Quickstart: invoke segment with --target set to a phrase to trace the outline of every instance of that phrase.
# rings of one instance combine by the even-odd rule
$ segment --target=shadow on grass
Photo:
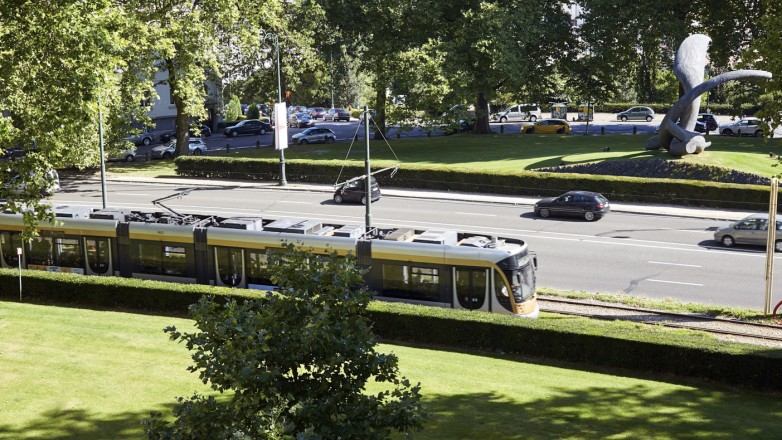
[[[494,393],[484,393],[453,395],[425,395],[426,408],[430,415],[424,430],[417,438],[491,438],[514,439],[549,438],[596,438],[724,439],[735,438],[750,439],[779,438],[779,427],[782,423],[781,404],[768,397],[757,399],[731,392],[687,388],[661,394],[651,385],[624,386],[578,389],[564,387],[551,389],[546,398],[521,404],[508,401],[507,396]]]
[[[451,395],[424,393],[425,409],[430,414],[423,431],[414,436],[421,439],[447,439],[488,438],[517,439],[544,438],[586,438],[765,439],[779,438],[779,427],[782,422],[782,404],[775,396],[688,387],[662,393],[651,384],[626,387],[620,383],[615,386],[594,387],[583,389],[563,386],[550,388],[544,398],[522,403],[505,395],[493,392]],[[52,440],[109,439],[135,439],[144,438],[141,420],[150,416],[148,412],[131,412],[99,417],[80,410],[43,412],[40,417],[27,425],[16,427],[0,425],[0,439],[41,438]],[[164,415],[171,414],[174,404],[162,409]]]
[[[0,425],[0,440],[23,439],[72,440],[95,439],[112,439],[117,440],[145,438],[141,421],[150,417],[150,411],[128,412],[111,415],[95,415],[80,409],[72,410],[54,410],[41,413],[38,418],[23,426]],[[164,416],[173,413],[174,403],[160,407],[160,409]],[[118,400],[123,397],[117,396]]]

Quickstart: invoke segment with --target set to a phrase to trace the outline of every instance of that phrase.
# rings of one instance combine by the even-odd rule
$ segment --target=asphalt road
[[[538,256],[538,286],[560,289],[622,293],[658,299],[669,298],[687,302],[752,308],[762,310],[764,302],[764,282],[765,254],[763,249],[747,247],[725,249],[712,240],[713,231],[728,222],[705,219],[614,212],[595,223],[565,219],[541,219],[533,216],[531,206],[397,197],[385,197],[372,206],[372,225],[388,227],[445,228],[525,239]],[[289,217],[312,218],[341,223],[364,224],[365,208],[359,205],[337,205],[331,199],[331,193],[319,191],[296,191],[263,187],[241,187],[229,185],[191,192],[186,198],[170,200],[167,205],[180,212],[202,213],[229,216],[253,214],[274,218]],[[148,210],[156,209],[149,201],[192,187],[187,185],[125,183],[108,181],[109,206]],[[101,204],[100,182],[63,182],[63,190],[54,197],[54,202],[97,207]],[[774,291],[782,292],[782,281],[777,276]]]

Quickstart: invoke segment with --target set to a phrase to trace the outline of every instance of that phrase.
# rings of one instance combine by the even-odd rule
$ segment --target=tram
[[[204,216],[69,206],[55,206],[54,210],[58,224],[41,224],[38,229],[39,235],[26,242],[22,241],[23,220],[20,214],[0,214],[0,266],[40,270],[98,276],[116,276],[184,283],[195,283],[249,289],[273,289],[267,265],[267,253],[283,247],[284,243],[295,243],[316,254],[336,252],[340,255],[354,254],[360,265],[367,267],[365,277],[368,288],[375,293],[375,299],[534,317],[538,314],[535,288],[537,263],[524,241],[441,229],[377,228],[367,233],[362,225],[331,224],[312,219]]]

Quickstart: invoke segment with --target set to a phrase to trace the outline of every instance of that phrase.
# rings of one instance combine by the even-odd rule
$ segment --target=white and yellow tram
[[[102,276],[110,275],[185,283],[197,283],[240,288],[274,289],[269,276],[266,257],[268,250],[278,249],[286,242],[295,243],[315,253],[336,252],[341,255],[354,254],[368,269],[365,276],[368,287],[375,292],[377,299],[535,317],[538,313],[535,290],[535,262],[523,240],[497,238],[449,230],[379,229],[365,235],[363,226],[328,224],[309,219],[270,219],[254,217],[226,218],[203,216],[187,216],[185,221],[157,213],[64,206],[54,208],[59,224],[42,224],[38,229],[39,235],[27,242],[22,241],[23,224],[21,214],[0,214],[0,266],[17,268],[20,264],[16,250],[22,248],[21,268]]]

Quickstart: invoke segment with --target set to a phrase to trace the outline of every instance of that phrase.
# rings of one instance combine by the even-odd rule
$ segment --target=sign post
[[[777,206],[778,184],[777,178],[772,178],[771,182],[769,206],[767,247],[766,258],[766,267],[765,280],[766,284],[764,313],[767,315],[771,313],[772,290],[773,282],[773,276],[774,256],[776,244],[776,218]]]
[[[20,302],[22,302],[22,272],[21,268],[22,254],[22,248],[18,246],[17,251],[18,262],[19,274],[19,288]]]

